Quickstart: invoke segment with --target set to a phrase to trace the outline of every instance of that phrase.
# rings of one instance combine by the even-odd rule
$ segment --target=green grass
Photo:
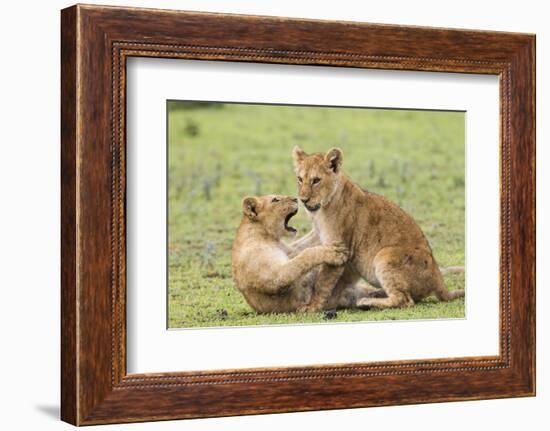
[[[321,152],[338,145],[344,152],[343,171],[362,187],[386,196],[396,202],[412,215],[423,229],[441,266],[464,265],[465,241],[464,113],[412,111],[222,104],[186,104],[182,102],[169,102],[169,231],[168,260],[169,264],[168,311],[170,328],[326,322],[322,313],[305,315],[301,314],[257,315],[246,303],[234,286],[231,275],[231,247],[241,216],[241,201],[244,196],[274,193],[296,195],[295,177],[292,169],[291,150],[297,143],[307,152]],[[430,298],[411,308],[376,311],[341,310],[331,322],[350,321],[454,318],[464,317],[464,300],[442,303]],[[310,230],[311,222],[302,209],[292,221],[301,236]],[[455,274],[444,277],[450,290],[464,286],[464,274]]]

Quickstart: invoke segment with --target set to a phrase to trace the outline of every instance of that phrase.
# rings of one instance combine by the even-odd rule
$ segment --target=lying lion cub
[[[308,155],[298,147],[294,147],[293,156],[300,198],[305,207],[313,216],[314,229],[296,245],[297,250],[320,244],[343,243],[349,248],[350,256],[345,266],[338,267],[322,266],[316,284],[315,293],[309,305],[303,307],[301,311],[316,311],[328,308],[337,301],[341,291],[361,277],[373,286],[383,288],[387,296],[383,298],[366,297],[358,300],[357,305],[361,308],[381,308],[411,306],[417,301],[432,294],[444,301],[464,296],[464,290],[449,292],[445,287],[440,270],[427,240],[417,223],[402,209],[382,196],[363,190],[341,172],[343,156],[341,149],[333,148],[325,154],[316,153]]]
[[[251,307],[260,313],[283,312],[295,311],[309,302],[316,273],[315,268],[323,263],[331,267],[344,264],[347,259],[346,248],[327,245],[320,245],[305,249],[296,255],[291,248],[281,241],[285,235],[297,233],[295,229],[287,224],[298,211],[298,199],[284,196],[269,195],[258,197],[247,197],[242,201],[243,215],[232,250],[232,270],[235,283]]]

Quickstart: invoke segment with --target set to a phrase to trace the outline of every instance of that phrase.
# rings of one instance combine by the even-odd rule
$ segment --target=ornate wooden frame
[[[62,342],[61,419],[76,425],[375,406],[535,395],[535,35],[263,17],[78,5],[62,11],[61,41],[62,55],[62,151]],[[498,356],[302,367],[127,375],[125,363],[125,96],[126,58],[136,56],[251,62],[493,74],[500,76],[501,136],[501,247],[500,352]]]

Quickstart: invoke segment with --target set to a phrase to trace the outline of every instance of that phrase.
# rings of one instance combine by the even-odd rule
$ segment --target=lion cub
[[[319,244],[343,243],[349,249],[350,255],[346,265],[339,267],[322,266],[316,284],[315,293],[309,305],[303,311],[316,311],[329,307],[338,300],[341,291],[362,276],[372,286],[383,288],[387,297],[383,298],[366,297],[358,299],[357,306],[361,308],[381,308],[410,306],[423,298],[433,294],[440,300],[449,300],[464,296],[464,290],[448,291],[445,287],[441,272],[427,240],[419,226],[412,217],[394,203],[379,195],[363,190],[341,172],[343,156],[341,149],[334,148],[325,153],[306,154],[299,146],[292,150],[300,200],[313,217],[314,229],[300,241],[300,249]]]
[[[260,313],[283,312],[295,311],[310,300],[314,274],[312,270],[323,263],[331,267],[344,264],[347,259],[347,252],[345,248],[333,246],[315,246],[304,250],[294,256],[291,248],[282,242],[282,238],[287,235],[294,235],[297,231],[287,223],[298,212],[298,199],[289,197],[273,195],[257,197],[247,197],[242,201],[243,215],[232,250],[232,273],[236,285],[252,308]]]

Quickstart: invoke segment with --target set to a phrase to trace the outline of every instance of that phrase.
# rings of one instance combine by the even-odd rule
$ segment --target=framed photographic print
[[[535,36],[523,34],[81,5],[62,10],[62,401],[62,420],[80,425],[528,396],[535,395]]]

